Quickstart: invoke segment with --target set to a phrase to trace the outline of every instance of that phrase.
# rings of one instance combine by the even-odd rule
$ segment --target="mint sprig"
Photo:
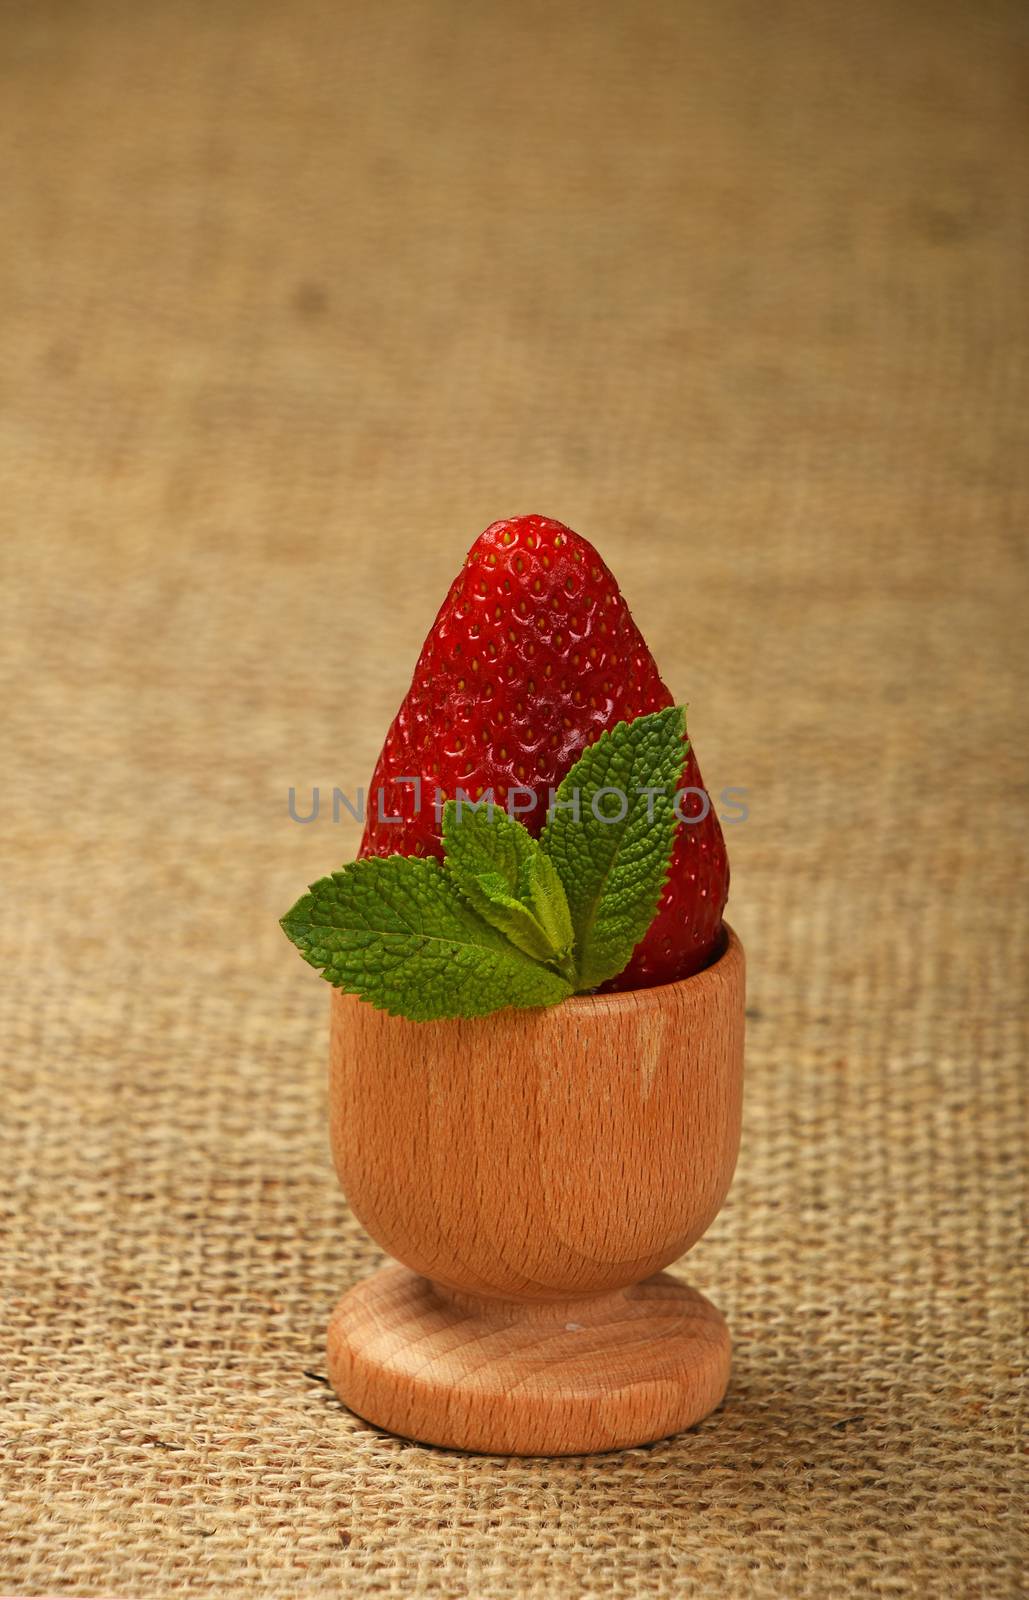
[[[676,826],[674,798],[686,751],[684,709],[673,707],[612,728],[582,754],[561,784],[540,840],[495,805],[449,801],[443,812],[444,862],[398,855],[356,861],[312,885],[281,922],[288,937],[328,981],[388,1012],[415,1020],[480,1016],[502,1008],[547,1006],[596,987],[622,970],[653,919],[667,874]]]

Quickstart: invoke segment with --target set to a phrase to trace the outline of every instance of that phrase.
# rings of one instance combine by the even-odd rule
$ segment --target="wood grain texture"
[[[369,1233],[410,1271],[390,1267],[343,1298],[330,1328],[330,1376],[342,1400],[371,1421],[429,1442],[516,1453],[555,1453],[608,1448],[662,1436],[697,1420],[721,1398],[728,1375],[728,1336],[718,1313],[691,1291],[655,1273],[689,1249],[715,1217],[731,1182],[740,1132],[744,998],[744,952],[730,929],[725,950],[713,967],[679,984],[615,995],[576,997],[555,1008],[436,1023],[409,1023],[336,991],[332,998],[330,1120],[333,1155],[344,1192]]]
[[[730,1371],[730,1339],[722,1314],[698,1292],[663,1274],[596,1299],[535,1304],[469,1300],[451,1294],[395,1263],[378,1272],[343,1297],[330,1324],[328,1344],[330,1378],[351,1409],[389,1431],[431,1443],[490,1453],[555,1455],[620,1449],[679,1431],[706,1416],[723,1398]]]

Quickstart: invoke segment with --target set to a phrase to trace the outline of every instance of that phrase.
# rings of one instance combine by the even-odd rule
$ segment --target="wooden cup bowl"
[[[729,929],[723,953],[707,970],[675,984],[619,994],[576,997],[548,1010],[505,1011],[479,1019],[416,1023],[390,1016],[351,996],[333,992],[330,1101],[331,1143],[339,1179],[357,1217],[395,1259],[342,1297],[328,1329],[329,1376],[338,1395],[352,1411],[387,1430],[428,1443],[494,1453],[567,1454],[618,1448],[658,1439],[697,1422],[722,1400],[730,1373],[730,1339],[721,1313],[697,1292],[660,1271],[699,1240],[721,1207],[733,1174],[740,1133],[744,1016],[744,954]]]

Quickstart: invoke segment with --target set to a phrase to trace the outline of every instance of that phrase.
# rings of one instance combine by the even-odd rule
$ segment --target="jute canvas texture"
[[[21,1596],[444,1596],[447,1600],[1011,1596],[1018,1590],[1024,1231],[1027,389],[1026,11],[1019,3],[521,4],[37,0],[0,18],[3,670],[0,1250],[0,1592]],[[473,536],[494,517],[532,509],[564,519],[601,547],[689,718],[708,786],[747,790],[748,820],[730,828],[731,917],[750,955],[747,1108],[738,1176],[725,1209],[681,1270],[725,1309],[736,1339],[734,1379],[723,1409],[689,1434],[641,1450],[564,1462],[479,1458],[410,1446],[347,1415],[324,1384],[323,1328],[336,1297],[380,1259],[338,1193],[327,1155],[324,1086],[328,994],[275,926],[301,886],[354,853],[354,824],[289,821],[286,795],[365,784],[435,608]]]

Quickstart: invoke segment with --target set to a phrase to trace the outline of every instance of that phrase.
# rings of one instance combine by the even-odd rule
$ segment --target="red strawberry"
[[[491,788],[498,804],[505,805],[510,787],[521,785],[536,796],[532,809],[518,814],[535,835],[545,822],[549,787],[556,787],[580,754],[607,727],[674,704],[611,573],[590,544],[561,523],[537,515],[495,522],[477,539],[445,598],[420,654],[410,689],[387,734],[372,780],[361,855],[442,855],[433,799],[437,788],[449,798],[460,788],[474,798]],[[712,808],[703,821],[678,827],[668,880],[655,919],[623,972],[606,987],[627,990],[672,981],[703,968],[718,945],[729,874],[723,835]],[[691,747],[684,764],[683,787],[704,787]],[[421,779],[420,806],[412,779]],[[699,801],[683,808],[693,815]]]

